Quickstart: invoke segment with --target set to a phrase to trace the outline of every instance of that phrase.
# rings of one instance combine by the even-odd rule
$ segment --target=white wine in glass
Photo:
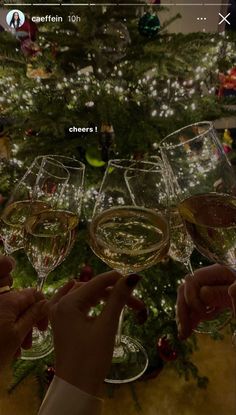
[[[74,243],[77,233],[78,220],[77,216],[69,212],[53,210],[46,210],[30,216],[25,223],[24,248],[29,260],[37,272],[39,277],[39,285],[43,284],[48,274],[53,270],[64,260]]]
[[[15,251],[23,248],[24,223],[31,212],[37,212],[43,210],[48,209],[60,195],[63,188],[69,177],[68,173],[61,164],[54,161],[49,158],[43,156],[39,156],[34,161],[14,189],[4,210],[1,217],[0,231],[6,253],[11,254]],[[53,195],[50,195],[48,186],[53,180],[54,190]]]
[[[57,180],[51,177],[50,181],[46,180],[47,198],[47,208],[36,212],[32,209],[30,214],[25,223],[24,230],[24,248],[29,260],[37,272],[37,286],[38,290],[42,291],[46,279],[49,273],[55,269],[69,254],[76,240],[83,194],[84,176],[85,167],[83,163],[69,157],[49,155],[45,157],[54,164],[62,167],[68,174],[67,179],[59,193],[55,193],[57,186]],[[41,333],[37,330],[33,330],[33,347],[29,350],[23,351],[22,358],[26,360],[35,360],[43,357],[53,349],[52,339],[49,329],[47,333]],[[66,162],[66,166],[60,162]]]
[[[162,172],[156,164],[148,162],[137,162],[133,160],[110,160],[108,165],[95,206],[93,218],[90,227],[90,245],[95,254],[99,257],[109,266],[124,275],[141,271],[150,267],[163,259],[167,254],[169,247],[169,225],[167,216],[157,207],[157,200],[166,195],[163,181]],[[122,312],[117,333],[111,368],[105,380],[109,383],[124,383],[136,380],[145,372],[148,364],[148,357],[145,350],[139,341],[128,336],[122,335],[122,327],[124,312]],[[136,178],[135,182],[140,185],[145,179],[149,184],[143,188],[144,193],[139,205],[135,204],[127,180],[131,176]],[[151,208],[155,202],[155,210]]]
[[[100,214],[92,221],[90,229],[91,242],[91,246],[98,256],[112,268],[118,270],[123,274],[127,274],[137,272],[150,267],[163,259],[167,254],[169,247],[169,232],[167,222],[162,214],[148,209],[131,206],[122,206],[106,210]]]
[[[174,194],[179,211],[188,232],[197,249],[210,260],[235,268],[236,261],[235,238],[235,226],[236,178],[232,167],[217,136],[216,132],[211,122],[200,122],[181,129],[169,135],[161,142],[160,149],[163,160],[167,170],[172,194]],[[212,310],[206,310],[210,319],[199,324],[196,331],[210,333],[220,329],[228,323],[232,312],[228,310],[217,314]]]

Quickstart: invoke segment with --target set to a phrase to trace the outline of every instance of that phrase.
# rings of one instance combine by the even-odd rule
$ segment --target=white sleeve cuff
[[[89,394],[81,390],[58,377],[54,375],[54,378],[49,388],[42,404],[39,410],[38,415],[100,415],[102,411],[103,400]]]

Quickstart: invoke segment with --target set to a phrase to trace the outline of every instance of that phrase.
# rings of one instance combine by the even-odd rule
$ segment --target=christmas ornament
[[[92,267],[88,265],[84,265],[86,266],[83,266],[80,273],[79,280],[82,282],[86,282],[90,281],[93,277],[94,276],[94,272]]]
[[[21,41],[21,50],[25,56],[30,56],[34,57],[39,55],[41,54],[41,50],[39,46],[38,46],[36,42],[34,42],[29,38],[27,38]]]
[[[218,95],[219,97],[223,96],[236,95],[236,66],[229,71],[227,75],[225,75],[222,73],[220,73],[219,78],[220,82],[220,86],[218,91]]]
[[[156,37],[160,29],[160,21],[157,15],[156,14],[152,14],[149,12],[147,12],[140,18],[138,26],[139,32],[141,35],[146,37],[150,39],[152,39]]]
[[[29,39],[34,42],[36,40],[38,31],[37,25],[31,20],[26,17],[24,22],[23,25],[16,30],[15,35],[20,41],[23,41],[25,39]]]
[[[103,24],[101,31],[97,34],[99,34],[101,44],[100,49],[102,53],[106,57],[109,62],[114,63],[120,60],[126,56],[127,48],[131,41],[128,29],[123,23],[114,21],[112,21],[104,25]]]
[[[163,337],[158,339],[157,345],[157,349],[160,357],[165,361],[167,362],[176,360],[178,358],[178,354],[176,350],[173,349],[171,345],[169,340],[168,340],[167,336],[165,336]]]
[[[95,147],[88,149],[86,152],[85,157],[88,163],[89,164],[93,167],[101,167],[105,165],[105,163],[101,158],[101,152],[96,148]]]
[[[53,195],[57,189],[57,187],[54,181],[49,178],[45,180],[42,186],[42,188],[45,193],[49,195]]]
[[[36,79],[38,78],[42,79],[46,79],[50,78],[53,74],[52,71],[47,70],[45,67],[41,66],[40,66],[36,68],[30,63],[31,64],[27,64],[27,70],[26,74],[28,78],[32,79]]]
[[[232,139],[230,131],[227,129],[225,129],[223,136],[223,145],[224,151],[226,154],[232,151],[232,147],[233,139]]]
[[[55,373],[55,368],[51,366],[46,366],[45,371],[45,381],[48,387],[50,385],[54,377]]]
[[[28,137],[36,136],[37,134],[37,132],[31,128],[25,131],[25,135]]]

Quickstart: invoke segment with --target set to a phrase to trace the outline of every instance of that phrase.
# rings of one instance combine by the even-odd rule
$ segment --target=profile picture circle
[[[16,30],[22,26],[24,24],[25,20],[25,16],[23,12],[19,10],[12,10],[7,14],[6,19],[6,21],[9,27]]]

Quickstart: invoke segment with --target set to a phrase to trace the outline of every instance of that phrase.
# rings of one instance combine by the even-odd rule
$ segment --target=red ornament
[[[224,90],[236,90],[236,66],[229,71],[228,70],[228,74],[226,75],[222,73],[219,74],[220,86],[218,93],[218,96],[222,96],[224,92]]]
[[[226,154],[232,151],[232,147],[228,146],[227,144],[223,144],[224,151]]]
[[[49,179],[46,179],[42,187],[42,190],[46,193],[50,195],[54,194],[56,192],[57,188],[57,186],[55,182]]]
[[[29,129],[25,131],[25,135],[28,137],[34,137],[39,133],[31,128],[29,128]]]
[[[34,42],[36,40],[37,36],[38,29],[36,24],[31,20],[27,18],[25,18],[25,21],[21,27],[17,29],[17,37],[18,37],[20,41],[22,41],[26,39],[29,39]]]
[[[88,265],[84,265],[86,266],[83,266],[80,273],[79,280],[82,282],[86,282],[90,281],[93,277],[94,276],[94,272],[92,267]]]
[[[166,335],[163,337],[158,339],[157,345],[157,349],[161,358],[165,361],[167,362],[176,360],[178,358],[178,354],[176,350],[173,349]]]

